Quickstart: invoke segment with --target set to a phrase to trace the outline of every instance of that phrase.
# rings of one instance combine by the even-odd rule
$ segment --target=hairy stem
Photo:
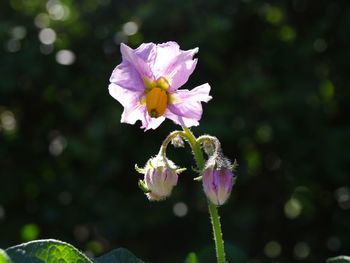
[[[164,157],[166,157],[166,150],[168,145],[171,141],[173,139],[177,136],[185,137],[187,138],[186,134],[182,131],[174,131],[170,133],[163,142],[161,146],[160,151],[159,153]]]
[[[215,243],[216,251],[217,263],[224,263],[226,262],[225,258],[224,243],[223,241],[220,220],[217,207],[208,200],[208,206],[212,225]],[[183,128],[185,137],[186,137],[193,151],[198,170],[201,171],[203,170],[205,165],[205,161],[200,145],[200,143],[193,134],[188,128]]]

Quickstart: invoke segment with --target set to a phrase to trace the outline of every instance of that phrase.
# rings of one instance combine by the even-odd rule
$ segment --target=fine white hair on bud
[[[173,188],[177,184],[178,178],[178,174],[184,170],[180,169],[171,161],[159,154],[155,157],[151,158],[143,169],[138,169],[136,170],[144,174],[144,180],[140,180],[139,185],[146,195],[150,201],[160,201],[165,199],[170,196]]]
[[[209,140],[205,140],[202,145],[205,153],[209,156],[213,155],[215,152],[215,143],[213,141]]]

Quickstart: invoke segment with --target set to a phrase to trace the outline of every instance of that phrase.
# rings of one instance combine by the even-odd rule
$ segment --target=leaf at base
[[[11,263],[11,262],[8,256],[4,250],[0,249],[0,263]]]
[[[37,240],[22,244],[6,249],[6,252],[11,259],[13,263],[54,263],[58,262],[63,263],[91,263],[93,262],[89,259],[70,244],[61,241],[50,239],[46,240]]]
[[[335,257],[327,259],[327,261],[325,262],[330,263],[350,263],[350,257],[348,256],[338,256],[336,257]]]

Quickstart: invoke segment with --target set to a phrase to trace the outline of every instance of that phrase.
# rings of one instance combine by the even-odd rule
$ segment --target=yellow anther
[[[147,77],[145,76],[141,79],[143,79],[143,82],[146,88],[146,91],[150,91],[151,89],[156,87],[165,90],[167,90],[169,87],[170,86],[166,78],[162,77],[161,77],[155,81],[153,81]]]
[[[156,81],[157,87],[159,87],[164,90],[167,90],[169,88],[169,84],[166,78],[162,77],[161,77]]]
[[[162,116],[165,112],[167,107],[168,99],[168,95],[166,91],[161,88],[157,87],[155,87],[150,90],[146,95],[146,106],[148,114],[153,118],[156,118]]]
[[[146,88],[146,90],[150,90],[157,85],[156,84],[155,82],[150,80],[149,78],[145,77],[143,77],[143,81]]]

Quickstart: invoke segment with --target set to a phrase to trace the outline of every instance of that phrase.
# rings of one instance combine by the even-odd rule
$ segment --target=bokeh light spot
[[[89,242],[88,241],[87,248],[90,252],[92,252],[93,255],[100,254],[104,251],[104,247],[102,243],[96,240],[93,240]]]
[[[74,53],[72,51],[68,50],[61,50],[56,53],[56,59],[57,63],[61,64],[62,65],[70,65],[74,63],[76,58]]]
[[[285,204],[284,209],[285,216],[290,219],[294,219],[298,217],[301,214],[302,210],[302,206],[299,200],[293,197],[292,198],[288,200]]]
[[[282,41],[287,42],[291,42],[295,39],[296,35],[296,33],[295,29],[290,26],[286,25],[282,27],[280,31],[280,37]]]
[[[23,241],[28,241],[32,240],[37,239],[40,233],[40,231],[39,227],[35,224],[27,224],[23,226],[21,230],[21,237]]]
[[[37,15],[34,20],[34,24],[39,28],[47,28],[50,24],[50,19],[48,15],[49,14],[43,13],[41,13]]]
[[[15,39],[20,40],[25,38],[27,31],[25,27],[21,26],[14,26],[16,27],[12,28],[11,33],[13,39]]]
[[[265,255],[270,258],[274,258],[278,257],[281,253],[282,249],[281,245],[276,241],[270,241],[265,245],[264,250]]]
[[[264,4],[263,10],[265,14],[265,17],[266,21],[272,24],[276,25],[281,23],[284,18],[284,15],[282,11],[279,7],[268,5],[270,4],[266,4],[265,6]]]
[[[256,131],[256,136],[259,141],[263,143],[267,143],[268,142],[272,139],[273,131],[271,126],[267,124],[263,124],[259,126]]]
[[[56,20],[64,20],[68,19],[70,14],[70,10],[69,7],[63,4],[59,1],[55,0],[49,0],[46,5],[46,8],[49,14],[51,19]]]
[[[255,175],[258,170],[260,169],[261,165],[261,155],[259,151],[255,149],[255,147],[251,145],[250,145],[245,149],[245,153],[244,153],[248,168],[248,173],[251,175]]]
[[[14,113],[8,110],[6,110],[2,112],[0,116],[0,124],[3,129],[8,132],[12,132],[15,131],[17,125],[17,121],[16,121]]]
[[[350,209],[350,191],[349,187],[345,186],[344,186],[337,189],[334,194],[340,208],[345,210]]]
[[[327,81],[322,82],[320,87],[320,91],[321,95],[324,100],[324,101],[328,102],[332,100],[334,95],[334,90],[335,88],[333,84],[330,80],[325,80]]]
[[[123,25],[123,32],[126,34],[124,35],[130,36],[136,34],[138,31],[138,26],[135,22],[131,21],[128,22]]]
[[[46,29],[42,29],[39,33],[39,38],[40,42],[46,45],[49,45],[54,43],[56,39],[56,33],[53,29],[49,28],[44,28]]]
[[[314,46],[314,50],[319,53],[320,53],[324,52],[327,48],[327,42],[323,39],[320,38],[315,40],[313,46]]]
[[[302,260],[306,258],[310,255],[310,249],[309,245],[305,242],[298,242],[294,247],[294,257],[299,260]]]
[[[126,34],[123,32],[117,32],[114,37],[114,42],[117,44],[123,43],[127,42],[128,38]]]
[[[49,145],[49,151],[53,156],[57,156],[61,154],[67,146],[67,142],[64,136],[58,133],[57,135],[51,136],[53,137]]]
[[[13,53],[19,51],[21,47],[21,44],[19,40],[15,39],[11,39],[6,43],[5,47],[8,52],[12,52]]]
[[[173,210],[174,214],[179,217],[184,217],[188,212],[188,208],[186,204],[182,202],[179,202],[174,205]]]

